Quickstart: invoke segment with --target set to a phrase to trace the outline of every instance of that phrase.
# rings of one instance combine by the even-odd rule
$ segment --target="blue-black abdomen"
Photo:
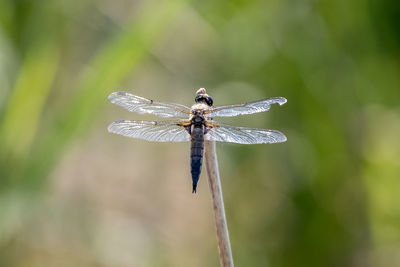
[[[191,147],[191,164],[192,184],[193,186],[192,193],[196,192],[197,185],[201,171],[203,154],[204,144],[204,134],[203,125],[194,125],[192,132]]]

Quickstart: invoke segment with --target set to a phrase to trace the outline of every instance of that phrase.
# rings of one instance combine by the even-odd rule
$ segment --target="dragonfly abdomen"
[[[192,193],[196,192],[197,185],[201,171],[203,154],[204,144],[204,132],[203,127],[202,125],[196,126],[196,124],[193,128],[192,132],[191,145],[191,164],[192,184],[193,186]]]

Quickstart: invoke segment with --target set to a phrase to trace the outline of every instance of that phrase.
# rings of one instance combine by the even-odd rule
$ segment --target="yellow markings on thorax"
[[[219,125],[215,123],[209,121],[205,121],[205,126],[208,127],[219,127]]]
[[[189,120],[187,121],[182,121],[177,124],[179,126],[181,126],[186,127],[191,125],[191,121]]]

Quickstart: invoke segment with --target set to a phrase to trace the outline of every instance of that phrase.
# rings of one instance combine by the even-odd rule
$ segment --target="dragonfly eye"
[[[214,105],[213,104],[213,100],[209,95],[206,99],[206,103],[210,106]]]
[[[195,102],[198,103],[203,101],[207,101],[206,100],[204,96],[200,94],[201,95],[197,95],[195,99]]]
[[[205,95],[200,94],[196,96],[195,101],[197,103],[201,102],[205,102],[207,105],[212,106],[213,104],[213,99],[209,96],[207,94]]]

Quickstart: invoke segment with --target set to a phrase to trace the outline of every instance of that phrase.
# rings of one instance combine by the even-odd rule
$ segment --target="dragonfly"
[[[268,111],[271,105],[276,103],[282,105],[288,101],[282,97],[276,97],[240,104],[214,106],[212,97],[207,94],[205,88],[201,88],[196,92],[195,103],[191,108],[180,104],[160,102],[138,96],[125,92],[115,92],[109,95],[109,101],[130,111],[142,114],[153,114],[162,118],[172,118],[171,120],[159,121],[118,120],[110,124],[108,127],[109,132],[129,137],[158,142],[191,142],[191,150],[190,159],[192,182],[192,193],[196,193],[198,181],[201,173],[204,145],[204,141],[228,142],[242,144],[255,144],[276,143],[285,142],[287,139],[284,134],[276,130],[252,128],[241,127],[220,123],[214,120],[215,117],[230,117],[251,114]]]

